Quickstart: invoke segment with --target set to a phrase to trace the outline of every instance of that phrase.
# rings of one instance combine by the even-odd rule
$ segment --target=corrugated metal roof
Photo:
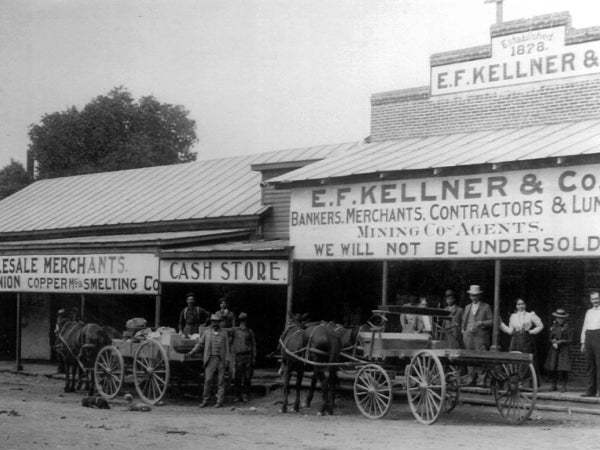
[[[260,255],[269,256],[268,254],[272,254],[287,255],[290,249],[289,241],[285,240],[257,240],[253,241],[234,241],[203,245],[197,245],[174,249],[162,250],[159,252],[159,256],[164,259],[175,258],[185,258],[197,256],[210,256],[217,257],[227,253],[227,255],[236,254],[242,256]]]
[[[251,165],[276,163],[282,161],[302,161],[318,159],[350,152],[360,148],[360,143],[315,146],[270,152],[255,155],[198,161],[190,163],[50,179],[38,181],[0,202],[0,233],[77,228],[83,227],[151,223],[156,222],[258,215],[261,211],[260,173],[251,170]]]
[[[600,153],[600,120],[591,120],[557,124],[446,135],[364,144],[359,151],[341,156],[334,156],[271,179],[271,183],[285,183],[388,172],[405,171],[498,163]]]
[[[8,252],[23,248],[32,249],[59,248],[75,248],[101,246],[109,245],[113,246],[150,245],[171,245],[188,242],[198,243],[202,241],[211,241],[248,236],[251,232],[246,229],[223,229],[219,230],[209,230],[166,232],[86,236],[67,238],[44,239],[0,242],[0,252],[4,251]]]

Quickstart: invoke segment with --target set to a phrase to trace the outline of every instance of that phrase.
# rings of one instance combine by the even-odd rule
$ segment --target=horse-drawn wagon
[[[102,348],[97,355],[94,366],[94,376],[96,389],[101,396],[108,400],[113,399],[119,392],[127,380],[132,380],[139,397],[145,402],[152,405],[158,403],[165,395],[175,371],[180,379],[198,377],[202,366],[201,355],[185,355],[193,348],[196,341],[192,339],[185,339],[171,329],[159,330],[155,332],[126,339],[113,339],[111,344]]]
[[[471,367],[485,372],[497,407],[501,415],[510,423],[520,424],[529,418],[535,406],[537,394],[537,378],[532,355],[516,352],[478,351],[448,348],[443,322],[450,319],[450,312],[442,309],[405,306],[379,306],[365,326],[359,328],[354,345],[341,350],[337,361],[310,360],[312,353],[310,339],[295,352],[285,345],[292,340],[280,340],[284,355],[317,371],[326,368],[339,368],[350,369],[354,374],[353,390],[355,402],[361,414],[370,419],[382,418],[389,412],[395,393],[405,390],[410,408],[416,420],[424,424],[433,424],[442,412],[449,413],[458,405],[461,386],[461,373]],[[391,331],[389,325],[402,314],[415,314],[431,317],[432,329],[430,333],[406,333]],[[287,390],[283,403],[287,405]]]

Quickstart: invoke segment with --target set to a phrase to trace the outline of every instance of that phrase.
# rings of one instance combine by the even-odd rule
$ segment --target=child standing
[[[556,318],[550,330],[549,340],[551,345],[548,354],[544,367],[550,373],[551,379],[551,391],[557,391],[557,384],[560,378],[561,386],[560,392],[566,392],[566,386],[568,373],[571,369],[570,345],[572,341],[572,331],[566,321],[569,316],[564,309],[560,308],[551,314]]]

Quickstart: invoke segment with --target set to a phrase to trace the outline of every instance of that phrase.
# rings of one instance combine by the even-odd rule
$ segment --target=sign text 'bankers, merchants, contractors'
[[[297,259],[378,259],[543,257],[577,255],[600,255],[600,230],[598,219],[600,212],[600,165],[581,166],[465,176],[388,181],[294,189],[292,193],[290,217],[290,238]]]

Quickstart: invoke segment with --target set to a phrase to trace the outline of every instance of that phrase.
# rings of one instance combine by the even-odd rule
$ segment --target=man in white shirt
[[[586,312],[581,334],[581,350],[584,355],[586,363],[586,371],[588,379],[586,392],[582,395],[587,397],[596,395],[600,386],[600,294],[596,291],[592,291],[590,297],[592,308]]]

